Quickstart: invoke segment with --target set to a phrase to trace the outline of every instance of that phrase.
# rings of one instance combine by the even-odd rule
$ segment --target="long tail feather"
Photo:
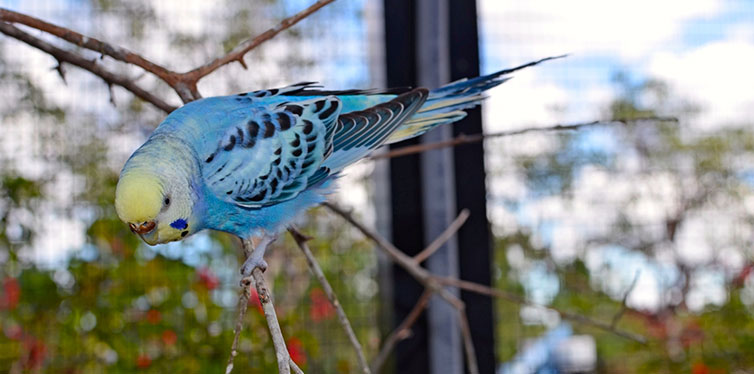
[[[512,78],[507,74],[551,60],[565,57],[568,55],[563,55],[545,58],[512,68],[499,71],[491,74],[470,79],[465,78],[448,84],[431,91],[427,100],[418,112],[399,127],[388,139],[385,144],[394,143],[421,135],[435,127],[458,121],[466,116],[465,109],[473,108],[486,98],[484,91],[499,85]]]

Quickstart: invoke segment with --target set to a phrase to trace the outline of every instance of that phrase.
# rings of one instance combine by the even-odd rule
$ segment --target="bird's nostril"
[[[151,231],[155,227],[155,223],[154,221],[150,221],[142,224],[139,228],[140,233],[147,233]]]

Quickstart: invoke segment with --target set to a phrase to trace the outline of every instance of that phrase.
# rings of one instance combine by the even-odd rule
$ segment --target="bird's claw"
[[[241,275],[245,278],[250,276],[255,268],[259,268],[263,273],[268,267],[268,263],[260,256],[258,259],[255,255],[247,259],[241,267],[240,270]]]

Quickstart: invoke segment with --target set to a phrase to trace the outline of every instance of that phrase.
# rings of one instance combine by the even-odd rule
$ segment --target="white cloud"
[[[754,85],[754,75],[751,71],[754,64],[754,40],[734,39],[710,43],[695,49],[679,53],[661,52],[653,56],[648,65],[648,73],[652,76],[668,82],[680,94],[701,105],[704,111],[694,123],[702,129],[711,129],[723,124],[741,124],[741,120],[751,123],[754,116],[754,93],[751,89]]]
[[[515,78],[488,92],[489,97],[484,104],[486,131],[496,131],[507,130],[535,125],[546,125],[555,123],[560,118],[558,108],[564,108],[570,99],[566,90],[551,82],[547,82],[540,78],[534,70],[530,69],[515,73]]]
[[[722,11],[724,6],[723,2],[712,0],[671,0],[667,1],[641,0],[626,2],[587,0],[562,1],[556,0],[518,1],[482,0],[479,4],[480,12],[487,21],[482,23],[485,31],[492,38],[505,43],[506,50],[527,56],[544,56],[560,53],[595,54],[611,54],[634,60],[644,57],[658,46],[679,37],[684,21],[695,18],[712,16]]]

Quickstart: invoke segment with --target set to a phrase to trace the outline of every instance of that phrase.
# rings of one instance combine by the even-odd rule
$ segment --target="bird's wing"
[[[244,119],[227,128],[224,135],[213,152],[203,160],[202,174],[205,182],[217,197],[246,208],[259,208],[271,205],[293,198],[310,185],[309,181],[318,171],[324,158],[332,151],[332,139],[342,104],[336,96],[326,96],[304,101],[279,103],[261,107],[248,113]]]
[[[206,183],[215,195],[229,202],[248,208],[259,208],[276,204],[294,198],[302,191],[320,182],[361,158],[385,142],[395,129],[418,110],[427,98],[428,90],[420,88],[402,94],[389,101],[358,111],[341,114],[343,104],[337,96],[325,96],[304,100],[278,101],[255,110],[245,111],[245,117],[224,129],[224,134],[214,149],[203,161],[202,175]]]
[[[428,90],[423,88],[417,88],[396,97],[391,100],[360,111],[349,112],[339,116],[333,139],[332,154],[324,160],[323,167],[335,172],[352,163],[364,157],[384,143],[396,129],[420,109],[428,97]]]

